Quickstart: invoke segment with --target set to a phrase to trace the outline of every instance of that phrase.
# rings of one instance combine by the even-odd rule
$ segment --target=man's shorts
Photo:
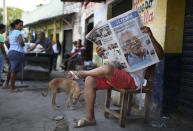
[[[134,80],[130,75],[130,74],[123,70],[119,70],[118,68],[114,68],[114,72],[113,76],[111,80],[109,80],[105,78],[100,78],[94,77],[96,81],[98,86],[97,85],[97,90],[102,90],[112,88],[110,87],[123,88],[135,89],[137,88],[135,84]]]
[[[22,69],[23,55],[23,53],[12,50],[8,53],[8,57],[10,62],[10,72],[20,72]]]

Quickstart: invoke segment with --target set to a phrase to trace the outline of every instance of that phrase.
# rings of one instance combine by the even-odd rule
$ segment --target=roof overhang
[[[70,17],[74,15],[76,13],[72,12],[74,13],[60,15],[52,17],[46,18],[47,19],[42,19],[35,21],[31,23],[29,23],[25,25],[24,26],[24,27],[28,27],[39,23],[51,20],[56,19],[65,18],[66,17]]]
[[[60,1],[67,2],[105,2],[107,0],[62,0]]]

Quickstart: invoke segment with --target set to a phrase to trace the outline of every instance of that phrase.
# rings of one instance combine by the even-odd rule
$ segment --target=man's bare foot
[[[17,88],[13,89],[10,89],[10,90],[12,93],[17,92],[22,92]]]
[[[86,126],[95,126],[96,124],[96,120],[91,120],[93,121],[86,119],[88,118],[83,118],[79,120],[74,122],[73,125],[75,128],[78,128]]]

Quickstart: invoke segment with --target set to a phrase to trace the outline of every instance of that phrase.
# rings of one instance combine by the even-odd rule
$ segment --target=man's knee
[[[113,76],[114,70],[114,66],[113,66],[109,64],[107,65],[102,66],[104,67],[104,72],[106,76]]]
[[[97,83],[94,77],[90,76],[87,76],[85,80],[85,88],[92,88],[96,89],[97,87]]]

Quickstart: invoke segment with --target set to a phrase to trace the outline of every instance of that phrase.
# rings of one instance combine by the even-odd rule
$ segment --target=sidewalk
[[[176,119],[166,118],[164,119],[157,116],[153,113],[151,114],[151,118],[148,124],[143,124],[143,121],[139,120],[135,120],[133,119],[126,123],[126,128],[121,128],[118,123],[118,120],[112,117],[107,120],[104,116],[104,109],[105,91],[97,91],[97,95],[95,107],[95,114],[97,122],[97,125],[95,126],[86,127],[77,129],[72,127],[73,120],[81,118],[86,116],[84,100],[84,96],[81,96],[79,103],[76,105],[75,110],[71,110],[66,107],[66,101],[67,97],[64,92],[58,93],[56,99],[56,104],[61,106],[59,109],[54,109],[51,104],[51,100],[52,96],[49,92],[49,96],[45,98],[41,96],[41,89],[45,89],[47,87],[48,81],[26,81],[23,83],[29,86],[26,88],[19,88],[23,91],[19,93],[12,93],[7,89],[0,89],[0,131],[68,131],[66,130],[73,131],[129,131],[175,131],[192,131],[193,128],[192,125],[187,122],[183,122],[177,118]],[[63,77],[63,73],[57,72],[53,72],[50,79],[58,77]],[[58,122],[52,119],[61,115],[65,118]],[[79,80],[82,90],[83,88],[83,81]],[[139,114],[137,110],[133,110],[133,114]]]

